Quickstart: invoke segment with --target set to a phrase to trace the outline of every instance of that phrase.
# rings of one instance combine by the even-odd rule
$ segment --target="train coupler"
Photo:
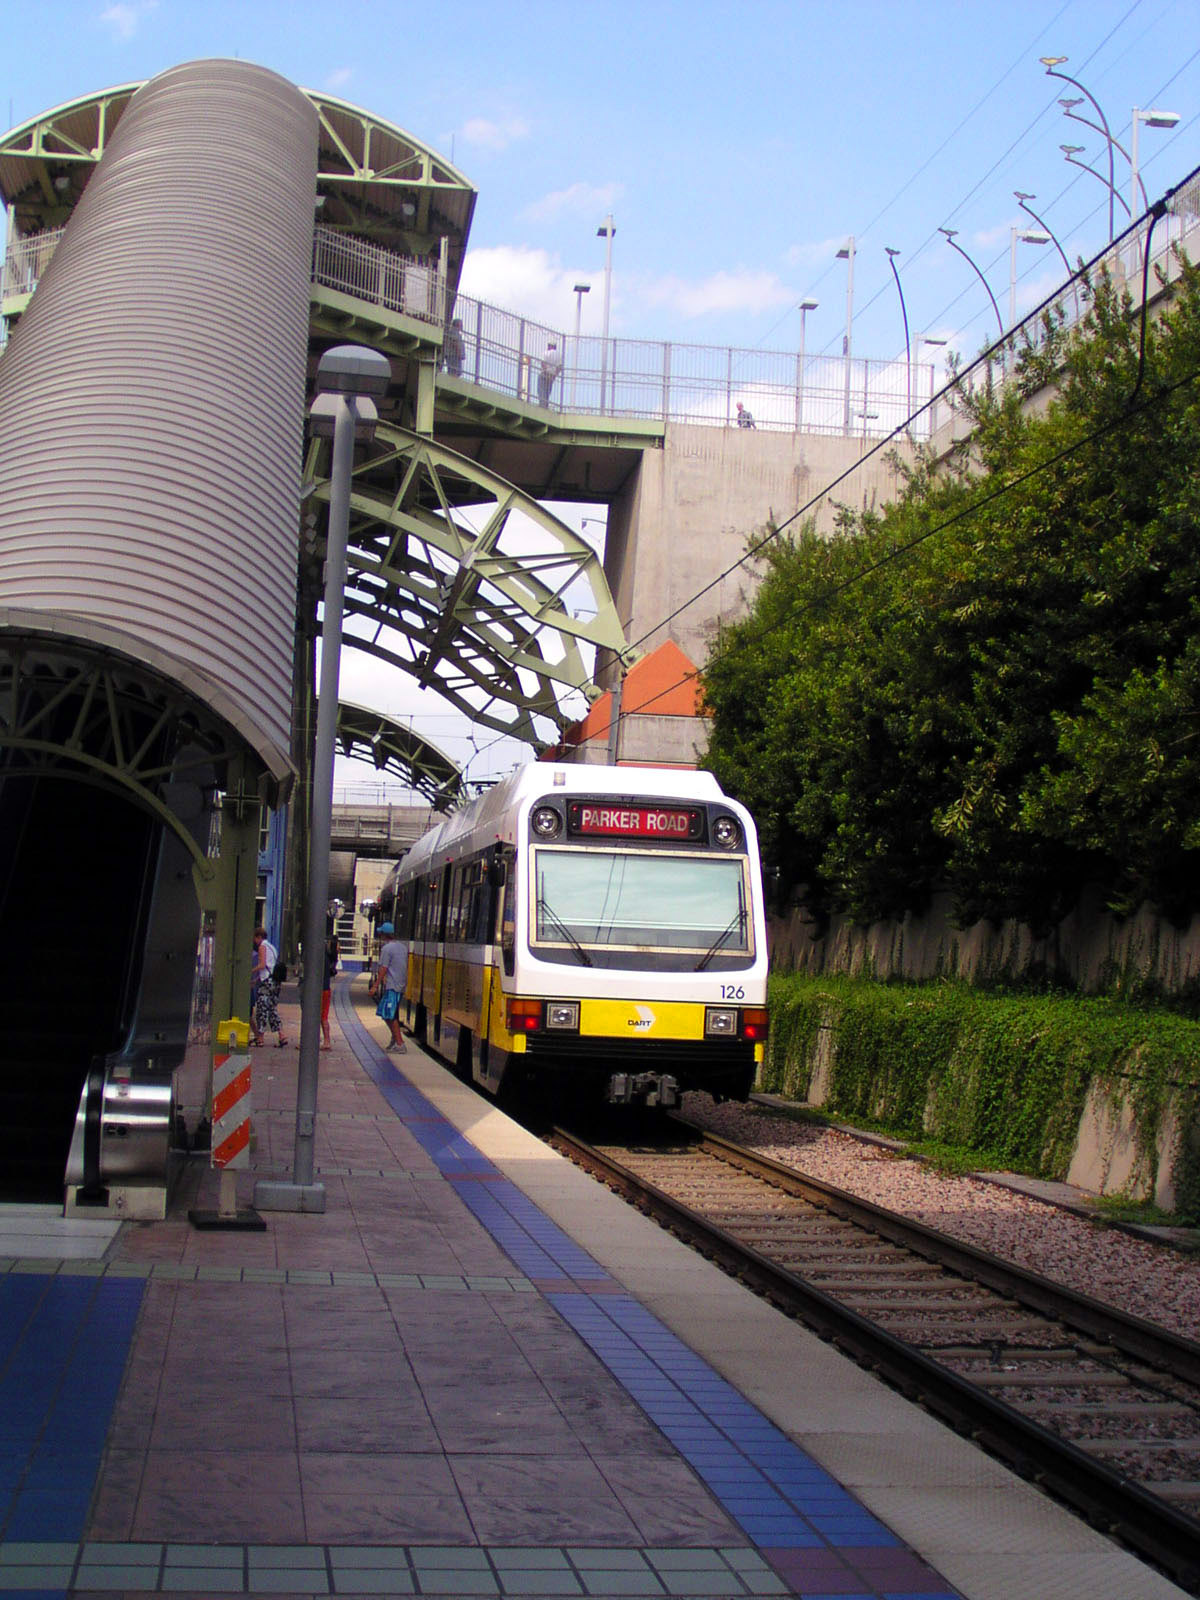
[[[674,1108],[679,1102],[679,1082],[670,1074],[639,1073],[616,1073],[609,1080],[606,1093],[607,1104],[626,1105],[638,1102],[648,1107]]]

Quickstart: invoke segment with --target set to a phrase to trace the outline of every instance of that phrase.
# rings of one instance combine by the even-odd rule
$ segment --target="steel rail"
[[[747,1245],[567,1131],[555,1127],[548,1142],[679,1236],[693,1243],[720,1266],[891,1384],[1105,1531],[1160,1568],[1189,1593],[1200,1595],[1200,1525],[1130,1480],[1095,1461],[1081,1449],[1027,1418]]]
[[[701,1146],[733,1165],[847,1220],[864,1226],[895,1243],[1081,1332],[1116,1346],[1123,1351],[1200,1387],[1200,1344],[944,1234],[711,1133],[703,1132]],[[681,1117],[675,1119],[688,1129],[694,1126]]]

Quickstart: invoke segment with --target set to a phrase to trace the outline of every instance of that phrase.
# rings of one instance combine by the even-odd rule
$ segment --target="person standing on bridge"
[[[555,342],[551,341],[542,360],[538,380],[539,403],[544,406],[548,405],[554,385],[562,371],[563,363]]]
[[[465,349],[461,319],[455,318],[447,329],[444,337],[443,352],[445,368],[449,376],[456,377],[461,376],[465,357]]]
[[[376,1014],[388,1024],[392,1039],[387,1049],[400,1053],[406,1053],[399,1016],[400,1003],[407,985],[409,950],[408,944],[396,936],[393,923],[385,922],[379,925],[379,933],[384,939],[371,991],[377,998]]]
[[[738,427],[742,428],[755,429],[756,425],[753,415],[744,406],[741,402],[737,402],[736,407],[737,416],[736,418]]]

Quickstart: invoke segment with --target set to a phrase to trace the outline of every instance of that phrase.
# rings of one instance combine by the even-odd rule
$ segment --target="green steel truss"
[[[629,666],[637,656],[627,645],[598,555],[584,540],[537,502],[478,463],[424,436],[381,424],[372,445],[359,456],[352,481],[345,642],[414,675],[421,684],[435,689],[478,724],[536,745],[550,742],[601,693],[594,680],[596,650]],[[328,445],[311,443],[306,474],[315,501],[328,503]]]
[[[181,799],[195,806],[194,788],[228,787],[241,767],[244,740],[190,697],[145,668],[104,648],[61,636],[17,631],[0,633],[0,776],[68,775],[121,791],[172,829],[185,844],[201,876],[211,876],[212,865],[176,808]],[[256,809],[262,795],[255,791],[252,802]]]
[[[371,762],[377,770],[396,774],[410,788],[426,797],[435,811],[449,810],[466,798],[461,771],[451,759],[411,729],[382,713],[345,701],[339,701],[336,739],[342,752],[347,757]]]
[[[451,283],[456,285],[477,193],[465,177],[429,147],[394,124],[334,97],[306,90],[319,118],[318,194],[323,197],[322,222],[418,257],[436,253],[444,236]],[[65,103],[21,124],[0,138],[0,199],[15,208],[19,233],[26,234],[64,225],[132,96],[142,85],[136,81]]]

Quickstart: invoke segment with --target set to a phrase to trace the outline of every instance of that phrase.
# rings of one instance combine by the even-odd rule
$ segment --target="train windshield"
[[[646,950],[694,953],[697,970],[719,955],[748,955],[752,949],[745,859],[701,855],[541,848],[535,852],[535,890],[532,920],[534,945],[565,947],[566,957],[591,965],[589,950]]]

